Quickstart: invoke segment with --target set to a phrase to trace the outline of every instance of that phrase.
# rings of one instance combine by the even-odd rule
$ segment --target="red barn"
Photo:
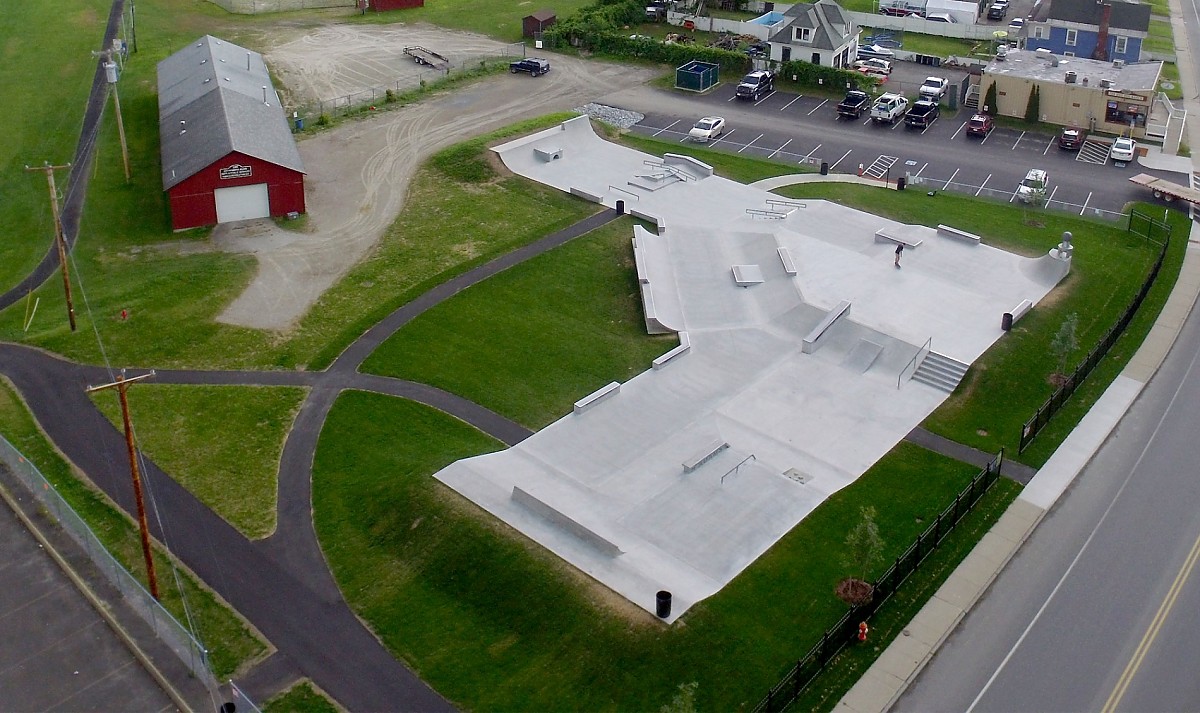
[[[523,29],[523,37],[532,38],[545,29],[556,23],[556,13],[552,10],[544,9],[525,16],[522,21]]]
[[[175,231],[235,221],[305,212],[304,171],[288,122],[260,54],[208,35],[158,63],[158,80],[161,152],[164,189],[168,194]]]
[[[376,11],[386,11],[390,10],[416,8],[424,6],[424,0],[368,0],[369,6]]]

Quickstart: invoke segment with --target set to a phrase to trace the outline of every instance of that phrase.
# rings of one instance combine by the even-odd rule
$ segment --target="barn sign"
[[[225,180],[243,178],[249,178],[252,174],[252,167],[248,165],[234,164],[219,170],[219,180]]]

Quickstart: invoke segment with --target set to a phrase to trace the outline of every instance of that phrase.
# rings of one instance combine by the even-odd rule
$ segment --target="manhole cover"
[[[1175,88],[1175,83],[1167,81],[1162,81],[1164,82],[1160,82],[1160,88],[1167,91],[1171,90]]]

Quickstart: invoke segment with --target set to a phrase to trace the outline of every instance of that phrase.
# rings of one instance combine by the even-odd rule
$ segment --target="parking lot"
[[[695,106],[694,117],[670,113],[681,107],[675,102],[664,113],[648,112],[634,132],[686,143],[692,123],[701,115],[725,116],[728,129],[709,144],[715,149],[815,167],[825,163],[831,172],[857,173],[891,183],[903,175],[923,189],[952,190],[1009,201],[1015,200],[1015,189],[1030,167],[1048,171],[1048,208],[1081,214],[1112,217],[1130,200],[1147,200],[1146,193],[1126,180],[1137,173],[1148,172],[1174,181],[1184,181],[1179,175],[1148,170],[1136,164],[1119,167],[1109,160],[1105,141],[1089,141],[1080,152],[1059,150],[1056,135],[997,126],[986,138],[968,136],[965,131],[970,110],[944,111],[926,130],[908,128],[901,120],[892,125],[874,123],[865,115],[859,120],[839,119],[836,110],[838,98],[775,91],[755,102],[736,99],[732,82],[716,87],[707,94],[688,97]],[[917,84],[907,81],[904,94],[913,96]],[[938,74],[937,69],[913,65],[921,73]]]

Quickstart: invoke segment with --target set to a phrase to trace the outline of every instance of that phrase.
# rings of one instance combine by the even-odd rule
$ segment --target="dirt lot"
[[[421,161],[439,148],[520,120],[593,102],[604,103],[605,94],[647,82],[657,73],[645,69],[552,55],[553,70],[543,77],[504,74],[363,120],[347,122],[336,128],[301,140],[298,147],[306,168],[309,233],[283,231],[268,220],[218,226],[211,238],[216,249],[256,255],[260,269],[250,286],[219,316],[221,322],[261,329],[288,330],[326,290],[369,253],[403,207],[408,184]],[[333,23],[316,29],[282,31],[273,35],[275,46],[264,53],[269,65],[297,97],[326,98],[395,82],[403,71],[413,72],[413,63],[401,53],[405,45],[421,45],[461,62],[471,57],[500,54],[505,46],[484,37],[419,25],[354,26]]]

